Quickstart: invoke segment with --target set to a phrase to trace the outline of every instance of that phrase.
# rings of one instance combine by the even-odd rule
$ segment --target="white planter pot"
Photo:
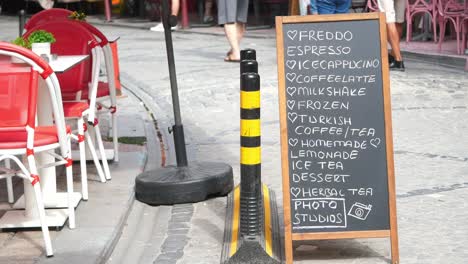
[[[32,43],[32,51],[38,55],[40,56],[44,54],[48,56],[50,59],[51,49],[51,43]]]

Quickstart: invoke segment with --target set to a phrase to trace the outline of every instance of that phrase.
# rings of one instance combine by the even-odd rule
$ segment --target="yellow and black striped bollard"
[[[281,250],[278,216],[275,195],[261,180],[261,161],[260,80],[258,73],[258,64],[256,60],[256,51],[252,49],[241,50],[240,77],[241,90],[240,111],[241,121],[240,128],[241,154],[241,182],[228,197],[224,242],[220,263],[225,264],[243,264],[247,263],[280,264]]]
[[[256,73],[248,72],[241,75],[241,104],[240,102],[241,128],[241,173],[240,196],[240,232],[243,237],[259,236],[263,224],[261,196],[261,155],[260,110],[260,76]]]

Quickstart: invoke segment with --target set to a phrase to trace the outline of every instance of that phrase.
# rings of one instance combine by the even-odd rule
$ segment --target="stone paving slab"
[[[466,191],[468,187],[468,164],[465,149],[468,139],[465,132],[468,121],[467,109],[468,77],[465,72],[436,64],[407,60],[407,71],[403,73],[391,73],[391,81],[398,216],[400,241],[401,263],[409,264],[444,263],[462,264],[466,262],[466,251],[463,247],[468,241],[468,229],[465,223],[468,216]],[[205,160],[227,162],[233,166],[236,182],[239,181],[239,65],[226,63],[222,60],[228,48],[225,38],[220,36],[185,34],[175,32],[174,45],[182,116],[186,137],[189,160]],[[122,75],[130,76],[157,106],[158,111],[154,113],[159,123],[168,126],[172,123],[172,107],[163,34],[141,30],[107,27],[101,27],[107,34],[120,35],[119,48]],[[218,263],[221,252],[222,231],[224,227],[225,198],[218,198],[193,205],[193,212],[188,223],[185,217],[175,218],[175,211],[160,217],[176,220],[172,224],[189,225],[189,232],[180,234],[172,233],[178,243],[172,244],[167,231],[163,241],[158,241],[159,248],[150,247],[151,253],[147,253],[146,264],[158,259],[164,263]],[[245,38],[241,47],[256,48],[262,82],[262,178],[277,194],[278,206],[282,205],[276,62],[275,38]],[[357,240],[311,241],[298,243],[295,257],[298,263],[388,263],[390,252],[388,239],[361,239]],[[163,140],[172,140],[165,127],[160,127]],[[168,248],[173,250],[162,254]]]
[[[459,195],[468,189],[467,164],[464,146],[468,145],[465,129],[467,122],[467,108],[468,78],[465,72],[439,65],[410,60],[406,63],[407,71],[403,73],[391,73],[391,80],[398,215],[400,239],[401,263],[464,263],[464,253],[459,253],[460,245],[467,242],[460,234],[468,234],[468,230],[459,220],[468,218],[466,211],[466,197]],[[227,47],[225,38],[213,36],[184,35],[175,32],[174,43],[182,117],[187,135],[186,139],[189,157],[198,160],[213,160],[227,162],[233,166],[237,182],[239,175],[239,92],[238,65],[224,63],[222,59]],[[170,123],[172,118],[170,93],[162,34],[139,31],[122,31],[124,36],[120,44],[122,55],[129,59],[121,64],[122,71],[129,76],[137,76],[140,88],[152,97],[158,108],[168,110],[156,115],[159,120]],[[282,205],[276,61],[275,40],[246,38],[242,47],[256,48],[261,78],[262,116],[262,178],[277,194],[278,205]],[[225,198],[218,198],[202,203],[195,204],[189,232],[190,241],[184,246],[184,256],[173,256],[172,263],[190,263],[195,260],[199,263],[218,263],[221,251],[223,223]],[[299,242],[295,255],[297,263],[388,263],[390,254],[389,239],[360,239],[356,240],[319,241]],[[117,31],[112,28],[103,28],[110,33]],[[142,50],[147,51],[143,57]]]

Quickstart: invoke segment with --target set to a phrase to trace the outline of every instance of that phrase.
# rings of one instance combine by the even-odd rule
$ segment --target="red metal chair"
[[[49,21],[53,21],[58,19],[61,20],[67,18],[73,12],[71,11],[66,9],[58,8],[51,8],[53,9],[44,10],[37,13],[30,18],[25,24],[24,28],[29,31],[32,28],[41,23],[44,23]]]
[[[101,48],[102,46],[107,74],[107,82],[103,82],[101,81],[98,83],[97,100],[98,109],[99,113],[108,112],[111,114],[111,120],[112,118],[111,126],[113,134],[114,160],[118,162],[119,158],[118,153],[118,133],[117,114],[116,116],[117,109],[116,86],[116,79],[118,78],[114,70],[114,64],[119,62],[113,60],[111,44],[105,35],[94,26],[84,21],[75,21],[79,23],[92,34],[99,39],[98,43]],[[81,98],[74,98],[77,100],[84,100],[88,98],[88,95],[85,90],[81,96]],[[69,95],[65,95],[69,100]]]
[[[110,180],[110,172],[107,161],[100,131],[98,119],[95,117],[97,86],[98,82],[100,57],[98,54],[99,47],[93,36],[79,24],[73,21],[62,20],[60,21],[51,21],[40,24],[26,32],[26,36],[31,32],[38,29],[46,30],[54,34],[56,41],[51,48],[52,53],[60,55],[90,55],[90,59],[59,75],[62,94],[81,94],[84,90],[89,90],[89,94],[88,101],[67,101],[63,103],[65,118],[71,120],[77,120],[78,135],[74,138],[79,142],[82,179],[82,192],[84,200],[88,199],[86,162],[84,141],[85,139],[94,161],[101,182],[105,182],[106,178]],[[88,132],[88,128],[95,131],[97,143],[102,159],[102,168],[92,140]],[[88,125],[84,124],[86,118]]]
[[[39,181],[38,165],[35,159],[35,153],[45,153],[53,157],[58,161],[51,164],[41,164],[42,167],[66,165],[66,170],[68,201],[69,227],[75,229],[75,220],[74,207],[72,201],[73,186],[71,153],[70,146],[70,132],[65,125],[61,103],[61,96],[57,93],[59,89],[57,78],[49,65],[31,51],[9,43],[0,42],[0,55],[18,58],[24,62],[20,64],[7,63],[4,59],[0,63],[0,161],[8,159],[14,161],[20,169],[18,171],[14,171],[7,167],[2,169],[5,173],[1,174],[1,178],[13,176],[17,176],[30,181],[34,189],[35,198],[41,224],[47,256],[52,256],[53,252],[45,216],[44,206]],[[47,86],[52,106],[52,113],[55,126],[36,126],[36,118],[38,83],[39,75],[43,78]],[[15,155],[27,155],[28,170]],[[54,153],[56,149],[60,149],[59,154]]]
[[[416,15],[423,14],[421,15],[428,14],[431,18],[433,30],[433,38],[435,43],[437,40],[437,34],[436,30],[437,26],[437,8],[438,0],[406,0],[406,14],[407,29],[406,40],[407,42],[411,41],[412,33],[413,19]]]
[[[458,0],[438,0],[438,14],[439,14],[438,18],[440,31],[438,48],[441,52],[442,43],[444,40],[445,31],[447,22],[450,21],[454,27],[456,35],[457,47],[457,53],[461,55],[460,41],[461,43],[460,34],[461,36],[462,25],[464,14],[464,7],[462,3],[458,2]]]
[[[114,161],[118,162],[119,158],[118,151],[118,137],[117,116],[116,81],[118,78],[113,66],[119,62],[113,59],[110,43],[107,38],[102,32],[92,25],[84,21],[79,21],[71,20],[80,24],[96,37],[103,51],[107,76],[107,82],[99,82],[98,84],[97,101],[99,113],[107,112],[111,113],[111,124],[113,135]],[[32,28],[39,24],[57,20],[69,20],[68,17],[72,12],[65,9],[55,8],[48,10],[44,10],[34,15],[25,25],[25,29],[29,31]],[[86,89],[81,93],[81,97],[77,94],[63,94],[64,100],[86,100],[88,97],[88,93]]]

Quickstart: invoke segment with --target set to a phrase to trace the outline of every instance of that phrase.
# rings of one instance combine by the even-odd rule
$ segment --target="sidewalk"
[[[125,92],[129,97],[119,101],[119,114],[129,117],[121,122],[123,130],[135,122],[139,128],[126,130],[133,136],[144,134],[148,140],[147,148],[128,146],[133,151],[123,154],[120,164],[112,164],[113,180],[105,184],[94,182],[90,184],[90,201],[79,204],[77,212],[77,229],[69,230],[66,226],[60,231],[52,231],[55,256],[49,260],[41,256],[42,244],[40,232],[0,233],[0,263],[103,263],[109,263],[206,264],[219,263],[223,238],[226,198],[222,197],[190,205],[151,207],[132,200],[133,178],[143,169],[144,154],[156,156],[148,159],[147,168],[174,163],[173,140],[167,129],[172,124],[172,106],[163,34],[134,28],[99,26],[107,35],[120,35],[119,46],[122,83],[132,92],[142,99],[156,120],[159,131],[152,130],[154,120],[148,118],[146,110],[130,92]],[[466,132],[468,121],[468,76],[459,69],[408,59],[406,72],[392,72],[391,76],[398,213],[400,240],[401,263],[412,264],[465,263],[468,256],[466,249],[468,229],[465,224],[468,214],[466,208],[468,182],[466,150],[468,143]],[[221,161],[233,166],[236,184],[239,180],[239,65],[222,61],[228,46],[223,34],[191,34],[178,30],[173,36],[181,107],[189,161]],[[248,33],[242,47],[257,49],[262,88],[262,180],[277,193],[278,205],[282,207],[281,180],[275,38],[273,30]],[[296,249],[295,256],[296,263],[343,264],[349,263],[370,264],[389,263],[389,244],[387,239],[357,239],[334,241],[308,241]],[[12,39],[17,33],[17,20],[0,18],[0,23],[5,30],[0,33],[1,39]],[[158,134],[162,138],[165,164],[162,160]],[[4,190],[4,183],[0,181],[0,190]]]
[[[404,57],[426,61],[458,68],[468,70],[468,54],[460,55],[456,54],[456,41],[446,38],[442,46],[442,50],[439,52],[437,43],[430,41],[412,41],[407,43],[405,39],[402,39],[401,44],[401,50],[403,53]],[[131,18],[113,18],[113,22],[106,22],[102,16],[89,16],[87,19],[90,23],[101,26],[110,26],[148,30],[153,26],[160,22],[151,22],[145,19]],[[216,25],[210,26],[193,24],[189,29],[178,29],[176,33],[185,34],[195,34],[219,36],[225,36],[223,28]],[[276,37],[275,28],[267,28],[263,27],[259,28],[248,27],[246,32],[245,37],[250,38],[264,38],[275,39]]]
[[[54,251],[54,257],[46,258],[43,253],[43,246],[42,233],[38,231],[25,231],[20,229],[9,232],[5,230],[0,233],[0,263],[26,264],[31,263],[67,263],[71,264],[102,263],[108,258],[120,236],[121,230],[126,221],[128,213],[134,202],[134,178],[144,169],[147,153],[145,145],[137,145],[146,142],[148,130],[154,129],[153,124],[144,108],[136,98],[128,91],[124,91],[124,96],[118,99],[118,110],[119,138],[128,141],[133,141],[138,144],[129,144],[119,143],[120,161],[116,163],[109,163],[112,179],[104,184],[100,182],[92,162],[88,162],[89,192],[89,200],[80,202],[76,209],[76,229],[70,230],[66,224],[61,230],[51,230],[52,244]],[[5,180],[0,182],[0,218],[10,206],[7,202]],[[74,162],[74,191],[81,191],[79,163]],[[15,200],[22,195],[22,181],[17,179],[14,182]],[[63,191],[66,187],[65,177],[60,174],[57,178],[58,189]],[[104,137],[111,135],[108,130],[108,120],[101,118]]]
[[[412,264],[465,263],[468,256],[464,247],[468,230],[463,223],[468,217],[466,209],[467,167],[465,146],[468,142],[466,135],[468,86],[468,76],[459,69],[408,59],[406,63],[407,72],[391,72],[396,179],[397,185],[398,221],[400,236],[401,263]],[[233,165],[235,182],[239,183],[239,65],[222,61],[228,47],[225,36],[208,34],[188,34],[177,30],[173,35],[182,119],[184,126],[189,161],[218,161]],[[136,201],[118,244],[108,263],[206,264],[219,263],[222,247],[226,198],[222,197],[190,205],[167,207],[149,207]],[[163,33],[107,26],[100,28],[109,34],[122,34],[119,44],[121,59],[122,81],[131,85],[132,91],[140,91],[157,119],[164,143],[172,143],[172,137],[166,130],[172,122],[172,105]],[[273,35],[267,38],[245,37],[241,48],[256,48],[261,80],[262,152],[262,180],[276,192],[278,205],[282,207],[281,160],[280,154],[275,40]],[[387,239],[355,239],[335,241],[305,241],[295,252],[295,263],[344,264],[350,263],[369,264],[384,264],[389,262],[389,243]],[[170,156],[174,149],[169,145],[165,145],[165,151]],[[167,164],[175,164],[169,157]]]

